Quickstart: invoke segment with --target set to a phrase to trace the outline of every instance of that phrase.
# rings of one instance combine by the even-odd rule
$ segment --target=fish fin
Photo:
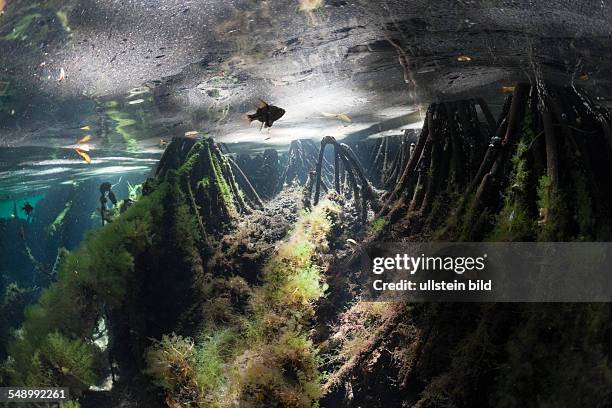
[[[264,122],[263,121],[260,128],[260,132],[262,130],[264,126]]]
[[[260,107],[264,107],[269,106],[268,103],[263,100],[264,99],[259,98],[258,99],[260,102]]]
[[[247,114],[246,116],[250,123],[251,122],[253,121],[256,120],[256,116],[258,115],[254,114]]]

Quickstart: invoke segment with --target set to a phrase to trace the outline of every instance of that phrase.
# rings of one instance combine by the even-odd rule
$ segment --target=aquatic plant
[[[280,244],[274,254],[262,267],[262,284],[250,291],[244,279],[233,277],[228,279],[216,278],[207,286],[203,334],[196,339],[169,337],[155,344],[148,352],[148,371],[166,391],[168,399],[184,404],[190,401],[198,401],[203,406],[230,406],[237,398],[250,406],[265,406],[279,402],[287,406],[311,406],[320,395],[320,377],[317,353],[308,337],[308,318],[314,314],[313,303],[324,295],[327,287],[321,275],[321,265],[317,255],[327,251],[327,234],[332,230],[332,221],[340,208],[326,200],[311,211],[304,211],[286,240]],[[235,301],[247,295],[248,309],[236,308]],[[179,355],[172,349],[182,350]]]
[[[66,376],[74,376],[83,387],[95,384],[104,368],[94,364],[100,351],[92,345],[90,339],[96,328],[96,324],[104,309],[120,308],[129,286],[127,282],[134,270],[134,259],[152,242],[154,231],[159,222],[162,191],[157,191],[134,205],[117,221],[87,236],[80,248],[66,256],[59,269],[57,281],[42,293],[38,302],[27,309],[25,321],[16,338],[9,346],[10,362],[14,384],[61,385]]]
[[[381,233],[384,228],[387,224],[387,220],[383,217],[379,217],[372,221],[370,225],[369,230],[369,234],[373,236],[376,236]]]

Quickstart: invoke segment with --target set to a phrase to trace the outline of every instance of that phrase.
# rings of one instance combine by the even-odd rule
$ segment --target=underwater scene
[[[612,1],[591,0],[0,0],[0,406],[81,408],[132,407],[313,407],[317,408],[612,407],[612,369],[611,256],[588,245],[612,241]],[[528,283],[547,275],[533,295],[494,297],[496,278],[486,277],[469,295],[461,291],[461,279],[474,277],[498,245],[567,244],[535,262]],[[482,257],[449,256],[456,273],[441,286],[431,280],[426,300],[410,297],[411,275],[434,276],[421,265],[394,283],[380,283],[411,248],[443,243],[489,249]],[[583,280],[601,289],[601,297],[563,281],[573,269],[587,268]],[[507,255],[505,280],[521,275],[510,258],[529,258],[521,249]],[[558,275],[545,267],[562,259],[568,269]],[[427,263],[429,248],[412,250]],[[574,291],[573,295],[545,296],[560,289]]]

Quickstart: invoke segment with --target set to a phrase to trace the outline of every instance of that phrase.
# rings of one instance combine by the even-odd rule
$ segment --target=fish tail
[[[250,121],[248,122],[251,122],[255,120],[256,120],[256,114],[248,114],[246,115],[248,120]]]

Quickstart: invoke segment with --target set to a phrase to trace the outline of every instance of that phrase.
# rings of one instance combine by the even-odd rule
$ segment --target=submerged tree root
[[[340,144],[333,137],[327,136],[322,139],[317,162],[315,176],[315,189],[313,202],[316,206],[319,201],[321,191],[325,149],[327,145],[331,144],[334,148],[334,186],[337,193],[341,193],[343,189],[343,185],[340,174],[346,175],[350,188],[352,189],[354,202],[359,212],[364,223],[367,221],[368,209],[368,205],[375,212],[379,210],[378,196],[365,174],[355,154],[350,147],[345,144]],[[312,193],[310,189],[306,193],[309,198]]]

